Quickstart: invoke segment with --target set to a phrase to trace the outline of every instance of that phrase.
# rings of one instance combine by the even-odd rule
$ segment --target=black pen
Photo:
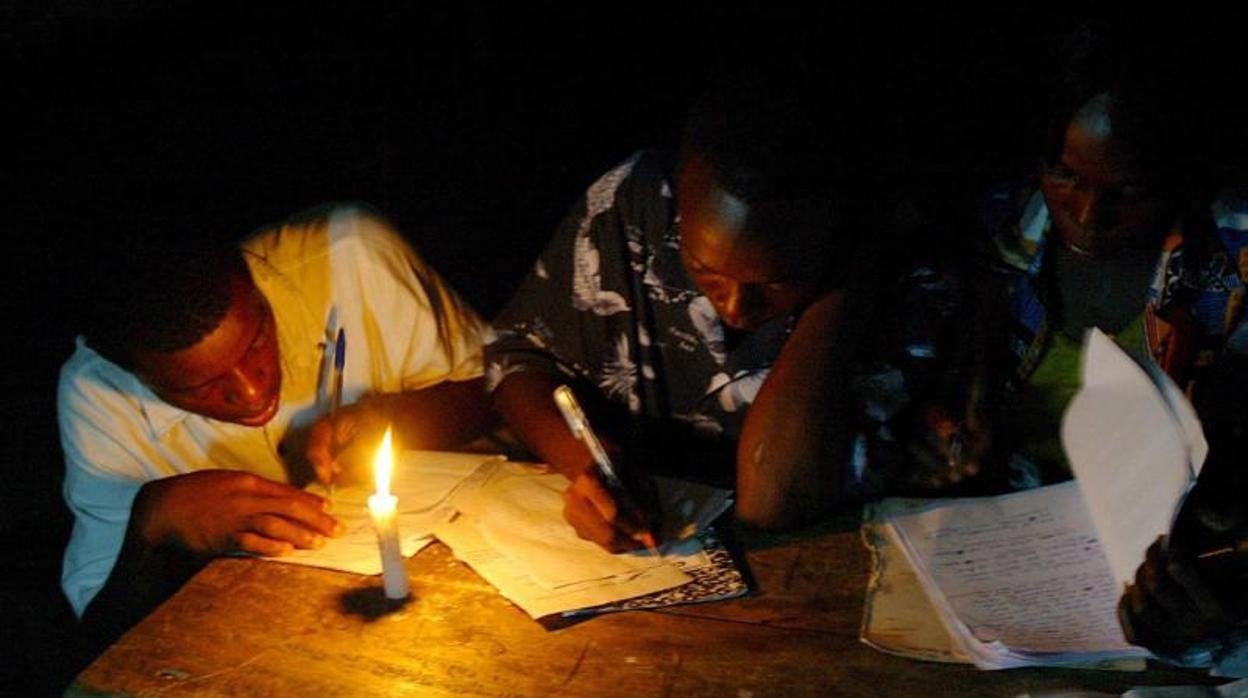
[[[573,435],[583,442],[591,453],[598,473],[605,483],[627,502],[638,519],[642,519],[634,503],[629,498],[625,487],[600,441],[590,427],[588,420],[570,388],[565,385],[557,388],[554,392],[554,400]],[[657,541],[652,531],[644,529],[634,534],[634,538],[644,544],[652,552],[658,556]]]

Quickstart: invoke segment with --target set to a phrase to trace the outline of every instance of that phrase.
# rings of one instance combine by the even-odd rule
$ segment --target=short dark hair
[[[835,159],[827,143],[826,132],[818,127],[814,97],[816,78],[806,74],[775,75],[778,69],[757,69],[727,75],[697,99],[687,115],[682,140],[682,155],[697,154],[710,164],[718,182],[725,190],[747,201],[806,194],[814,190],[826,190]]]
[[[750,232],[769,239],[788,238],[814,231],[812,242],[832,242],[843,230],[847,160],[833,137],[842,135],[826,117],[816,96],[827,89],[819,77],[788,65],[737,72],[724,78],[700,96],[689,111],[682,136],[680,158],[684,160],[695,155],[703,159],[720,187],[752,206]]]
[[[83,332],[87,343],[101,355],[128,370],[132,369],[135,352],[173,352],[193,346],[219,326],[232,301],[230,281],[240,275],[250,281],[250,273],[239,249],[233,245],[205,245],[156,242],[142,245],[122,244],[116,252],[125,257],[113,259],[107,284],[99,289]]]

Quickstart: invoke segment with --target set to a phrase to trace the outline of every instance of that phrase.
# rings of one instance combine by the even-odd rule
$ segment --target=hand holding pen
[[[590,427],[588,420],[572,392],[567,386],[561,386],[554,391],[555,403],[573,435],[585,445],[592,458],[592,466],[575,479],[567,494],[568,502],[564,513],[580,534],[610,549],[621,547],[617,542],[620,532],[636,543],[641,543],[657,555],[657,541],[644,509],[638,505],[638,497],[625,484],[603,445]],[[593,512],[574,505],[577,497],[592,503]]]
[[[312,467],[315,479],[326,487],[331,503],[334,497],[336,484],[343,482],[363,482],[369,458],[388,422],[386,418],[370,407],[366,399],[347,406],[342,406],[346,343],[345,330],[339,329],[335,344],[328,400],[328,412],[310,428],[305,456]]]

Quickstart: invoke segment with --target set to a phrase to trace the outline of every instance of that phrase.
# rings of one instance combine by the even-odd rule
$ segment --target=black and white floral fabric
[[[487,386],[492,392],[507,376],[520,371],[541,371],[579,377],[597,386],[605,396],[626,407],[633,416],[682,421],[712,440],[737,439],[746,409],[753,401],[791,328],[791,318],[778,319],[747,335],[727,331],[709,302],[687,277],[679,257],[680,230],[666,160],[656,152],[640,151],[597,180],[564,220],[518,292],[495,321],[496,339],[485,348]]]

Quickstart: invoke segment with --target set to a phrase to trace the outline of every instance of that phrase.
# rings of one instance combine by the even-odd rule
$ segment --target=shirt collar
[[[294,310],[303,317],[308,311],[286,278],[266,265],[253,263],[252,268],[257,277],[257,284],[270,301],[277,329],[279,346],[299,346],[301,351],[280,351],[280,363],[283,374],[283,394],[287,391],[289,379],[312,366],[319,337],[305,336],[308,322],[293,322],[282,311]],[[162,439],[177,425],[196,415],[166,402],[133,373],[117,367],[118,381],[127,393],[134,396],[150,431],[155,439]]]
[[[153,435],[157,438],[163,438],[173,427],[186,419],[191,414],[185,410],[171,405],[161,399],[137,377],[130,375],[135,384],[132,394],[137,397],[143,414]]]
[[[181,409],[168,404],[160,398],[140,379],[133,373],[119,366],[96,352],[86,343],[85,338],[80,336],[75,340],[80,350],[86,349],[96,353],[105,368],[105,375],[107,380],[117,386],[121,394],[134,396],[147,427],[154,438],[162,438],[173,426],[186,418],[189,413]]]

